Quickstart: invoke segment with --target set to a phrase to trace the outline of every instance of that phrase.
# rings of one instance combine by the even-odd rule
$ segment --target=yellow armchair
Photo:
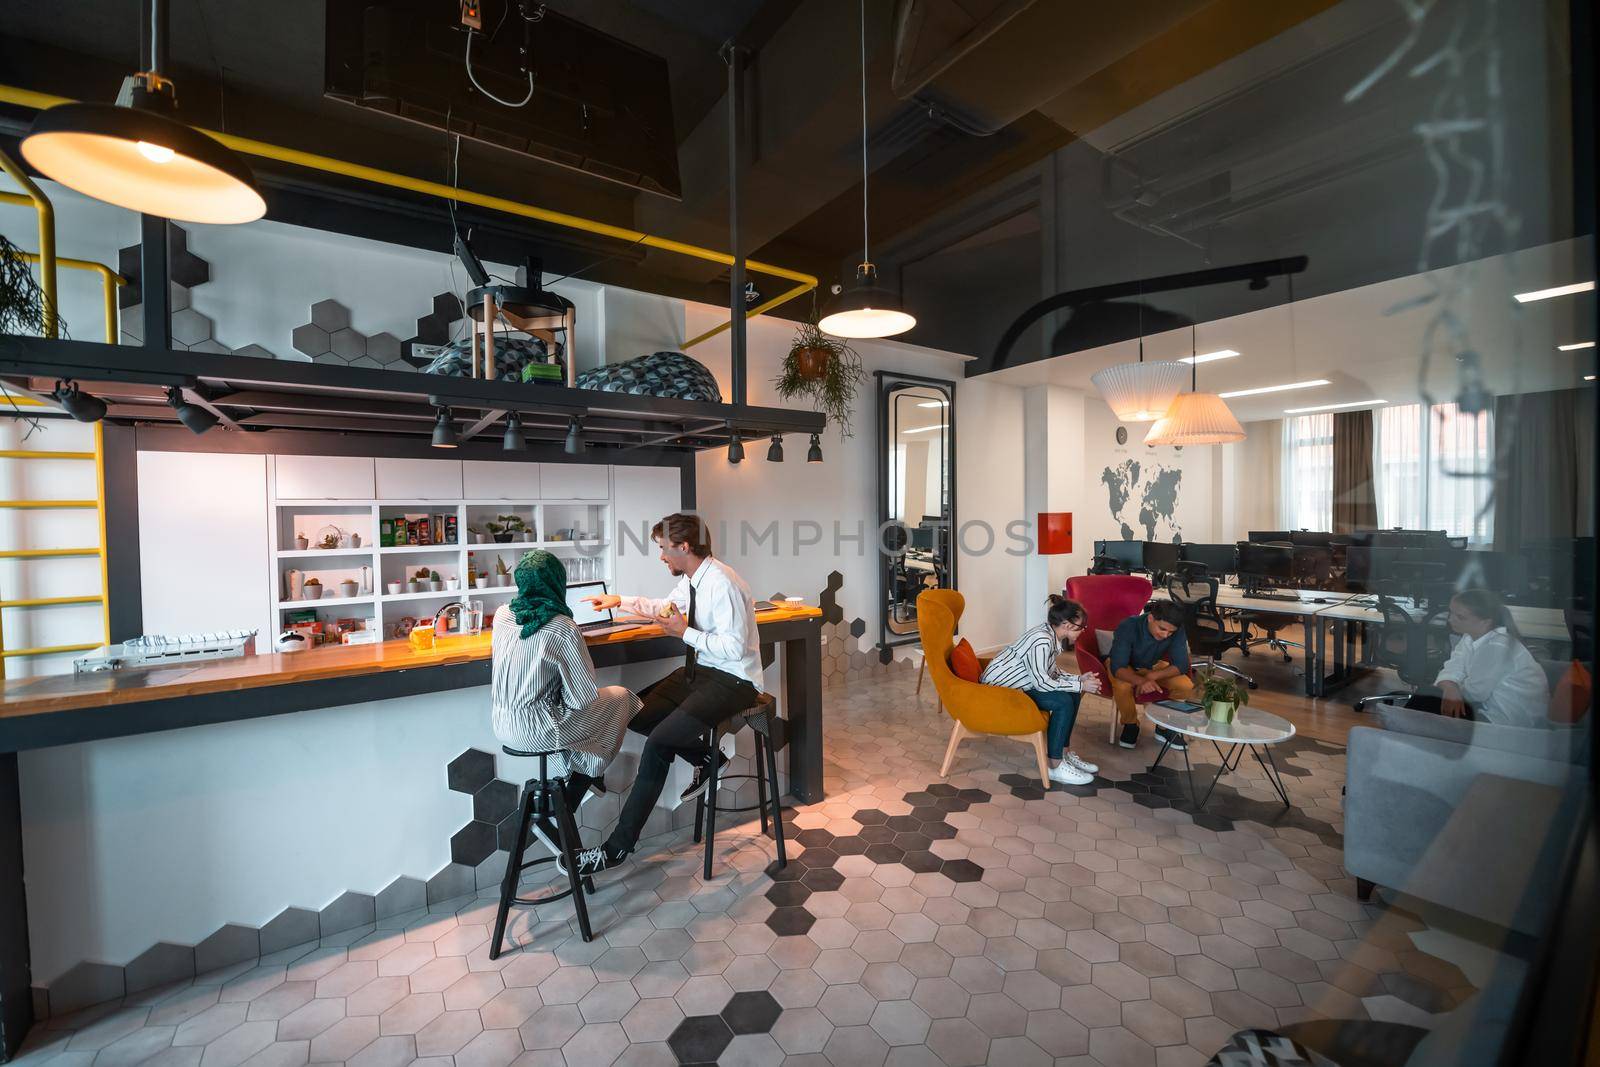
[[[964,597],[954,590],[938,589],[923,592],[917,599],[917,617],[926,668],[933,681],[942,706],[955,722],[940,774],[947,777],[959,745],[969,734],[985,734],[1013,738],[1033,745],[1043,787],[1049,788],[1045,733],[1049,717],[1021,690],[966,681],[956,676],[948,663],[957,624],[964,609]]]

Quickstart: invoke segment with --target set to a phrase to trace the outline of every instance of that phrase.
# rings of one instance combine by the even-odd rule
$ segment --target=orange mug
[[[435,640],[434,624],[430,621],[414,626],[409,635],[409,641],[412,648],[417,651],[431,650],[434,646]]]

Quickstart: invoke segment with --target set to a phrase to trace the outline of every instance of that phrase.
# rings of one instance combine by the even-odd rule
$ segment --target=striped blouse
[[[491,698],[493,730],[501,743],[527,751],[565,751],[566,759],[558,758],[551,774],[565,774],[568,761],[573,768],[597,776],[616,753],[628,720],[640,707],[637,698],[619,687],[599,688],[593,663],[581,633],[570,618],[560,615],[527,639],[521,638],[519,625],[507,604],[499,607],[493,620]]]
[[[1058,670],[1054,663],[1061,646],[1047,623],[1042,623],[1030,629],[996,655],[983,672],[980,681],[986,684],[1024,690],[1045,691],[1081,691],[1081,682],[1078,675]]]

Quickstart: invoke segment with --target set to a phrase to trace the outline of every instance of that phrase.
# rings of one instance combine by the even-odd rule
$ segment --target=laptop
[[[566,601],[578,629],[586,636],[599,636],[641,628],[639,623],[616,623],[611,609],[602,610],[596,609],[584,598],[607,594],[607,583],[602,580],[568,583]]]

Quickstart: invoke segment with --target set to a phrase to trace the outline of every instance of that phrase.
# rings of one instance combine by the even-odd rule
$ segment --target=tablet
[[[1161,700],[1154,702],[1158,705],[1175,711],[1187,713],[1195,713],[1203,711],[1203,706],[1197,703],[1177,700]]]

